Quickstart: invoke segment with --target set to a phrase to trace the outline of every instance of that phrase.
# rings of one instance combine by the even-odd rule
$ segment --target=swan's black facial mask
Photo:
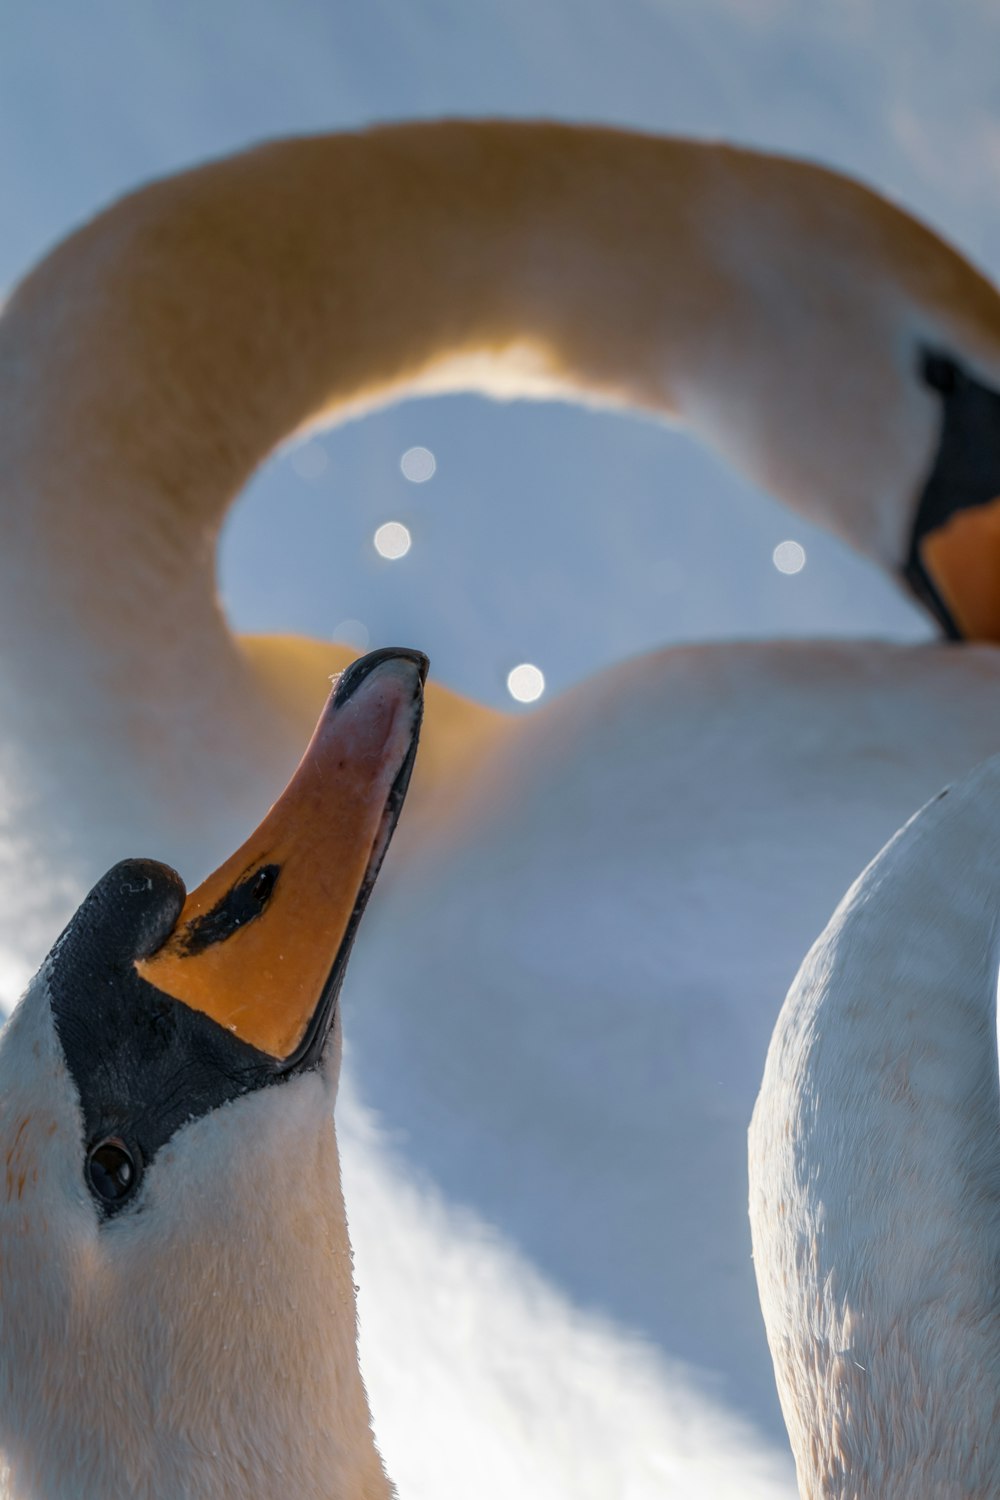
[[[940,397],[942,408],[941,436],[934,464],[920,499],[904,574],[910,589],[936,618],[950,639],[1000,640],[1000,392],[974,379],[945,353],[925,350],[918,374]]]
[[[179,1127],[252,1090],[277,1083],[318,1064],[324,1052],[354,935],[399,815],[412,768],[420,724],[426,659],[414,652],[393,650],[372,653],[343,674],[293,781],[245,846],[189,897],[177,872],[154,861],[128,860],[114,867],[94,888],[57,942],[44,968],[56,1030],[82,1106],[88,1185],[107,1216],[138,1200],[142,1172]],[[111,1177],[124,1161],[128,1182],[109,1199]]]
[[[228,1031],[207,1016],[180,1003],[140,977],[134,961],[153,952],[171,933],[184,904],[185,890],[180,877],[169,867],[152,861],[129,860],[116,865],[90,893],[55,946],[46,967],[56,1031],[83,1110],[86,1152],[108,1137],[124,1140],[136,1160],[138,1175],[180,1126],[243,1094],[286,1077],[278,1063]],[[105,1214],[135,1199],[135,1191],[118,1204],[102,1203]]]

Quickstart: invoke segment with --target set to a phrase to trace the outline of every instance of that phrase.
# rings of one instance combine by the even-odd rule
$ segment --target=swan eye
[[[87,1160],[87,1173],[89,1185],[97,1197],[104,1203],[119,1205],[134,1191],[139,1179],[139,1171],[136,1159],[120,1138],[110,1137],[100,1142],[90,1150]]]

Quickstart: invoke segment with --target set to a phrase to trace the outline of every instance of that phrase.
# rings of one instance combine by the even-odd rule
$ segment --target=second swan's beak
[[[937,453],[919,499],[904,573],[913,591],[951,638],[1000,642],[1000,391],[983,383],[941,351],[926,351],[921,367],[924,383],[939,396],[942,414]]]
[[[187,898],[172,933],[153,956],[135,961],[141,977],[192,1009],[201,1012],[287,1069],[300,1066],[322,1050],[354,934],[397,820],[411,772],[420,728],[427,658],[412,650],[387,648],[355,661],[339,678],[303,758],[288,787],[247,842]]]
[[[936,530],[926,535],[920,544],[920,557],[924,568],[946,610],[952,627],[947,633],[967,640],[1000,641],[1000,500],[1000,496],[989,502],[969,509],[956,511]]]

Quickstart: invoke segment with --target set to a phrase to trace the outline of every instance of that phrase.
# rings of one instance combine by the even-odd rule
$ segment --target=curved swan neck
[[[919,225],[859,186],[813,166],[692,142],[662,140],[603,129],[503,122],[445,122],[278,143],[154,184],[119,203],[62,244],[14,293],[0,325],[0,449],[5,455],[4,524],[18,528],[18,557],[31,546],[49,561],[56,594],[71,597],[89,629],[120,631],[102,558],[123,553],[150,560],[139,589],[123,589],[119,613],[137,620],[155,596],[210,611],[213,545],[224,511],[255,466],[282,439],[313,419],[362,410],[405,390],[480,389],[503,395],[566,395],[682,416],[752,476],[894,567],[901,565],[914,490],[929,461],[938,408],[911,377],[922,341],[940,339],[1000,371],[1000,297],[964,261]]]
[[[213,557],[223,514],[256,465],[285,437],[312,421],[347,415],[405,392],[463,388],[634,405],[687,422],[751,477],[897,571],[906,561],[916,498],[939,440],[940,399],[914,376],[924,349],[941,347],[982,378],[1000,381],[1000,295],[922,226],[863,188],[814,166],[721,147],[600,129],[511,122],[445,122],[278,143],[156,183],[121,201],[61,244],[11,296],[0,319],[0,642],[0,716],[31,749],[26,795],[49,807],[52,787],[82,807],[95,798],[93,769],[114,743],[116,771],[87,812],[90,826],[120,826],[116,805],[171,805],[197,821],[208,805],[227,806],[233,756],[263,772],[236,816],[256,816],[267,776],[291,766],[301,731],[229,630],[216,596]],[[185,780],[192,765],[204,767],[196,794]]]
[[[751,1210],[756,1268],[779,1389],[805,1497],[876,1495],[891,1500],[935,1494],[969,1497],[998,1493],[1000,1458],[995,1429],[995,1391],[1000,1369],[996,1274],[1000,1243],[1000,1162],[996,1019],[1000,882],[1000,762],[993,761],[919,813],[859,879],[806,962],[778,1021],[751,1130]]]

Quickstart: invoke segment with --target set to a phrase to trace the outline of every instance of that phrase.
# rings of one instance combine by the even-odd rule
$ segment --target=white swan
[[[1000,1364],[996,1272],[1000,1170],[996,1018],[1000,847],[1000,760],[993,759],[918,812],[854,884],[808,957],[780,1014],[750,1132],[751,1217],[757,1278],[802,1497],[875,1496],[890,1500],[932,1496],[979,1497],[1000,1493],[1000,1451],[996,1423],[996,1387]]]
[[[0,440],[4,545],[0,552],[0,781],[8,825],[0,852],[5,954],[11,975],[30,972],[84,887],[114,860],[146,847],[191,873],[215,863],[263,808],[315,712],[314,687],[346,654],[310,642],[240,644],[230,635],[213,595],[213,549],[221,514],[255,463],[289,430],[414,391],[464,386],[638,406],[684,419],[792,505],[836,528],[894,572],[906,567],[929,474],[944,505],[993,495],[993,391],[1000,383],[1000,297],[932,234],[857,185],[817,168],[727,149],[595,129],[453,122],[275,145],[153,186],[122,202],[60,246],[11,297],[0,323]],[[915,803],[999,742],[1000,662],[991,648],[791,643],[676,649],[623,665],[516,725],[462,700],[429,697],[424,759],[394,870],[354,962],[351,1079],[395,1135],[398,1167],[347,1097],[340,1121],[363,1295],[363,1359],[391,1469],[411,1486],[463,1493],[475,1463],[480,1493],[645,1493],[779,1495],[783,1441],[755,1299],[744,1213],[743,1136],[778,994],[839,889]],[[927,539],[954,614],[978,623],[982,599],[947,553],[956,522]],[[506,1234],[498,1248],[437,1204],[433,1184]],[[399,1268],[420,1261],[451,1284],[414,1302]],[[972,472],[956,473],[950,441],[961,428]]]
[[[343,675],[296,775],[257,832],[190,897],[174,871],[150,860],[121,861],[99,882],[60,938],[11,1019],[0,1044],[0,1257],[0,1441],[14,1495],[38,1500],[160,1500],[187,1495],[207,1500],[387,1500],[391,1492],[375,1448],[357,1356],[354,1287],[332,1114],[341,1054],[337,997],[354,934],[405,794],[419,727],[425,658],[398,650],[366,657]]]

